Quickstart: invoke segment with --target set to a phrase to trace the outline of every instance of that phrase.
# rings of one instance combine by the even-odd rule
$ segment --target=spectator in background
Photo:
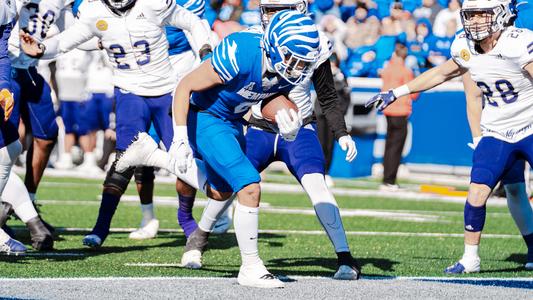
[[[428,61],[430,64],[430,68],[441,64],[448,60],[451,56],[450,49],[455,36],[455,31],[457,26],[456,21],[452,19],[448,22],[446,30],[446,35],[442,37],[433,36],[429,38],[428,45],[429,43],[429,52]]]
[[[436,16],[433,25],[433,35],[440,37],[446,36],[447,26],[450,20],[455,20],[457,26],[456,31],[462,28],[462,25],[460,17],[460,11],[461,3],[457,0],[450,0],[448,3],[447,8],[440,11]]]
[[[431,29],[431,22],[427,19],[419,19],[416,24],[414,39],[410,39],[406,42],[408,49],[408,56],[406,60],[406,64],[415,74],[419,74],[423,72],[428,69],[430,65],[428,61],[429,51],[429,42],[432,38]]]
[[[382,24],[380,32],[380,36],[376,42],[374,46],[375,52],[376,50],[376,55],[373,68],[370,72],[369,77],[378,77],[384,67],[391,57],[393,53],[395,48],[395,44],[405,38],[405,33],[401,32],[397,32],[401,29],[395,24],[397,23],[390,18],[386,18],[382,20]]]
[[[397,100],[383,111],[387,120],[387,133],[383,163],[384,170],[383,181],[380,189],[394,191],[400,189],[396,181],[398,169],[400,164],[403,149],[407,135],[408,119],[412,111],[412,100],[416,98],[411,95],[402,97]],[[404,44],[396,43],[394,53],[388,64],[384,69],[381,75],[383,82],[382,91],[386,91],[392,88],[400,86],[415,78],[413,72],[405,66],[405,61],[408,49]]]
[[[243,10],[240,16],[240,24],[247,27],[248,27],[261,24],[261,17],[259,9],[259,0],[246,0],[244,1],[243,2]]]
[[[218,18],[214,21],[213,25],[213,29],[221,40],[228,35],[235,32],[245,29],[239,22],[242,11],[241,0],[225,0],[221,5],[218,11]]]
[[[436,0],[422,0],[422,6],[421,6],[417,8],[413,11],[413,17],[416,19],[428,19],[432,23],[434,22],[437,12],[442,8],[434,1]]]
[[[347,25],[340,19],[333,15],[325,15],[321,20],[319,24],[319,28],[325,33],[333,44],[333,50],[337,55],[338,59],[343,60],[347,59],[347,49],[344,42],[346,37],[347,31]]]

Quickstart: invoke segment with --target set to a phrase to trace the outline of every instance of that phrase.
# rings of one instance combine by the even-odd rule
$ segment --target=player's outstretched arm
[[[459,65],[452,59],[450,59],[442,65],[430,69],[406,84],[392,90],[380,93],[375,96],[366,103],[366,106],[376,105],[379,110],[384,110],[389,105],[394,102],[397,98],[414,93],[422,92],[428,90],[441,84],[444,82],[461,75],[468,71]]]
[[[88,41],[94,37],[94,35],[90,27],[83,22],[77,21],[70,28],[56,36],[46,40],[41,43],[36,40],[29,34],[21,30],[20,33],[20,39],[21,49],[29,56],[35,58],[54,59],[60,55],[68,52],[80,45]]]
[[[482,104],[481,91],[472,79],[469,72],[467,72],[462,76],[466,99],[467,118],[469,123],[470,128],[473,140],[473,142],[468,144],[474,150],[481,137],[482,133],[480,124],[481,120]]]

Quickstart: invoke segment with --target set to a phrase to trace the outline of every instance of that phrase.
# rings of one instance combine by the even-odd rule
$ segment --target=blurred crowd
[[[342,71],[346,77],[379,77],[383,69],[391,58],[397,43],[401,43],[407,46],[408,51],[405,63],[416,75],[447,60],[450,56],[449,50],[455,34],[462,26],[459,13],[461,3],[457,0],[331,0],[309,0],[309,10],[318,25],[329,37],[334,44],[334,52],[338,59]],[[215,32],[221,37],[249,26],[260,23],[259,0],[211,0],[206,11],[206,17],[212,25]]]

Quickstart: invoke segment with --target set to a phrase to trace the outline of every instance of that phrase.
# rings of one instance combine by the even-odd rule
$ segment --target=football
[[[278,111],[282,109],[288,109],[286,110],[292,109],[297,112],[298,108],[295,103],[291,101],[284,95],[279,95],[263,101],[261,107],[261,112],[264,119],[272,123],[276,123],[275,116]]]

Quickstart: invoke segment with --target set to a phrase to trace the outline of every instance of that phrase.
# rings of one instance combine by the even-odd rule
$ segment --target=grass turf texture
[[[101,276],[236,276],[240,262],[236,240],[233,234],[214,236],[210,239],[210,249],[204,256],[204,270],[188,270],[173,266],[144,267],[128,265],[140,263],[179,264],[185,239],[182,233],[161,233],[155,240],[141,241],[128,240],[128,233],[112,233],[105,242],[104,247],[95,251],[81,246],[81,240],[86,232],[62,232],[55,246],[59,255],[41,255],[32,251],[25,257],[0,256],[0,277],[78,277]],[[410,237],[349,235],[348,240],[353,252],[363,266],[363,273],[368,276],[443,276],[443,269],[460,258],[463,248],[462,237]],[[462,233],[462,204],[405,200],[371,197],[336,197],[342,210],[359,209],[415,213],[439,217],[423,222],[393,220],[384,217],[343,216],[345,230],[352,231]],[[261,234],[259,241],[261,255],[267,266],[273,273],[281,275],[332,276],[336,266],[335,254],[326,235],[313,235],[276,233],[272,234]],[[41,206],[43,217],[57,227],[91,228],[97,216],[101,181],[66,178],[45,178],[37,198],[60,201]],[[521,238],[484,238],[481,245],[482,273],[464,276],[489,277],[529,277],[531,273],[524,270],[526,248]],[[260,218],[260,229],[302,230],[322,230],[314,215],[286,214],[262,212]],[[485,233],[519,235],[517,230],[505,207],[490,207],[490,202]],[[305,194],[282,194],[264,193],[262,201],[269,203],[271,207],[312,209],[310,203]],[[141,217],[138,203],[122,202],[111,225],[115,228],[137,227]],[[156,209],[156,214],[161,223],[161,228],[178,229],[175,207],[159,205]],[[169,184],[157,184],[155,194],[159,196],[175,196],[174,187]],[[30,239],[24,231],[19,231],[19,238],[28,245]],[[19,221],[10,221],[10,225],[18,229],[24,228]],[[136,195],[132,183],[126,194]],[[195,208],[195,218],[199,218],[202,208]]]

